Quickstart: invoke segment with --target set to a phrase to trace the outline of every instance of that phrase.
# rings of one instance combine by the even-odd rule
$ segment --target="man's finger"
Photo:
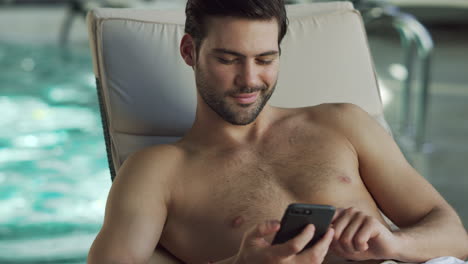
[[[355,236],[355,243],[364,250],[364,251],[368,249],[368,242],[375,234],[376,236],[376,231],[372,224],[372,219],[370,218],[366,218],[366,219],[361,227],[357,232]]]
[[[351,254],[357,252],[355,251],[360,251],[360,247],[355,247],[354,241],[356,233],[363,224],[366,218],[366,216],[360,213],[356,213],[349,223],[348,225],[343,232],[340,237],[339,242],[342,246],[342,247],[346,252]]]
[[[333,223],[333,227],[335,231],[334,240],[339,240],[343,232],[346,228],[356,212],[356,210],[352,208],[348,208],[348,209],[342,211],[335,221]]]
[[[314,225],[310,224],[304,228],[300,234],[284,243],[272,246],[271,249],[274,255],[283,258],[297,254],[302,251],[309,241],[313,238],[315,231]]]
[[[333,228],[329,228],[324,236],[315,244],[310,248],[309,248],[300,254],[298,256],[298,263],[303,263],[316,262],[321,263],[325,257],[327,253],[331,243],[332,243],[334,234],[334,230]]]
[[[332,217],[332,222],[345,210],[342,208],[337,208],[335,211],[333,218]]]
[[[253,245],[258,245],[257,240],[262,239],[262,242],[266,242],[263,238],[266,236],[270,235],[278,231],[280,227],[280,222],[275,220],[273,221],[268,221],[260,223],[250,230],[246,232],[245,239],[248,244]]]
[[[334,255],[343,256],[347,255],[346,251],[344,250],[338,241],[335,240],[334,239],[330,245],[329,251],[330,250],[332,251],[336,254]]]

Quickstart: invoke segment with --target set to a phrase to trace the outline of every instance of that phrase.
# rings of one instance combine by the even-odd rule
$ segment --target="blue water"
[[[84,263],[88,249],[101,226],[104,212],[106,198],[111,184],[107,161],[90,54],[88,49],[85,45],[64,50],[54,45],[36,45],[0,42],[0,263]]]

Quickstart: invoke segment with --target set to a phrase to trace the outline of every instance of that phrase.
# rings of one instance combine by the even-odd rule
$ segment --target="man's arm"
[[[432,185],[425,180],[406,160],[393,139],[374,119],[358,107],[351,104],[341,104],[331,106],[335,117],[333,121],[337,123],[339,128],[348,139],[354,147],[358,157],[360,174],[367,188],[377,203],[379,207],[401,230],[394,233],[397,249],[393,258],[408,262],[421,262],[439,256],[453,256],[463,259],[468,256],[468,236],[457,214],[435,189]]]
[[[167,215],[167,206],[170,192],[169,181],[174,162],[177,157],[177,153],[172,146],[160,146],[147,149],[136,153],[127,159],[119,171],[113,183],[107,200],[104,223],[102,228],[91,247],[88,257],[88,264],[123,263],[127,264],[142,263],[147,263],[151,257],[159,240]]]

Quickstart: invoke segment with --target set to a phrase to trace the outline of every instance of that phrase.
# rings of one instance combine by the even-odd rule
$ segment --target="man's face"
[[[276,85],[279,65],[278,24],[275,19],[267,21],[241,19],[239,18],[226,17],[222,18],[208,18],[206,36],[201,45],[195,67],[195,74],[198,93],[206,104],[224,120],[235,125],[246,125],[254,121],[265,105],[274,91]]]

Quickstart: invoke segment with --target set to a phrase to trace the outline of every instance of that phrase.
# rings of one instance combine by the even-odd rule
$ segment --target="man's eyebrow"
[[[247,57],[247,56],[238,52],[226,49],[220,48],[216,48],[212,50],[217,53],[223,53],[239,57],[243,57],[243,58]],[[260,57],[274,55],[279,54],[279,51],[273,50],[265,52],[255,55],[255,57]]]
[[[269,51],[256,55],[256,57],[260,57],[267,56],[275,55],[279,54],[279,51],[271,50],[273,51]]]

